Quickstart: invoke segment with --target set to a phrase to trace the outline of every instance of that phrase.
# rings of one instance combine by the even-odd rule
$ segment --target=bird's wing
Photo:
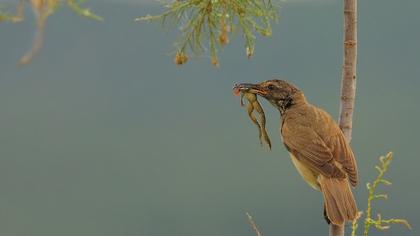
[[[330,144],[331,148],[333,151],[333,155],[336,161],[338,161],[341,165],[343,169],[347,174],[349,178],[350,182],[352,186],[356,186],[358,182],[358,173],[357,166],[354,155],[349,144],[341,131],[342,130],[338,130],[337,135],[332,137],[330,140]],[[337,129],[339,129],[338,126]]]
[[[328,113],[321,109],[317,108],[316,113],[318,119],[322,120],[325,125],[326,123],[328,132],[319,132],[322,134],[328,134],[327,137],[321,137],[326,143],[326,144],[330,149],[332,153],[334,160],[339,163],[341,168],[348,176],[350,182],[352,186],[356,186],[358,181],[358,175],[357,166],[354,155],[350,146],[343,133],[337,124],[334,120]]]
[[[332,178],[345,178],[346,176],[344,172],[336,165],[332,150],[327,145],[323,140],[312,128],[301,125],[287,125],[287,122],[283,124],[282,133],[283,141],[286,147],[297,159],[305,164],[314,171],[327,177]]]

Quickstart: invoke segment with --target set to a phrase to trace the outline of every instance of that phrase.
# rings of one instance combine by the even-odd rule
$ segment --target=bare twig
[[[356,88],[356,76],[357,54],[357,0],[344,0],[344,50],[342,74],[341,95],[339,125],[345,136],[349,143],[351,141],[352,127],[352,121]],[[344,225],[337,225],[331,224],[330,229],[330,236],[344,236]]]
[[[258,228],[255,223],[251,215],[247,212],[246,213],[246,214],[248,218],[249,224],[250,222],[251,227],[256,234],[256,236],[262,236],[262,235],[258,229]]]
[[[23,65],[27,64],[32,61],[33,57],[37,54],[42,47],[44,40],[45,23],[48,16],[53,12],[54,8],[58,5],[58,1],[49,1],[35,0],[31,0],[30,3],[34,12],[36,20],[36,29],[35,36],[31,50],[24,54],[19,61],[18,65]]]
[[[356,77],[357,55],[357,0],[344,0],[344,47],[344,54],[342,72],[341,97],[340,108],[339,125],[347,139],[350,143],[352,134],[352,120],[354,107],[356,87]]]

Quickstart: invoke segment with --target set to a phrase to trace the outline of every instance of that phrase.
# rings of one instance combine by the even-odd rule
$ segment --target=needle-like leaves
[[[135,21],[160,21],[165,26],[177,27],[180,32],[180,36],[176,44],[177,52],[174,60],[176,64],[184,64],[188,58],[188,50],[194,54],[199,54],[208,50],[211,57],[211,63],[216,66],[219,66],[218,53],[218,49],[229,43],[231,34],[241,34],[245,42],[245,52],[249,58],[254,54],[256,32],[263,36],[270,36],[272,31],[271,28],[271,22],[278,19],[278,8],[269,0],[175,0],[171,2],[164,4],[166,10],[162,13],[158,15],[149,15],[136,18]]]

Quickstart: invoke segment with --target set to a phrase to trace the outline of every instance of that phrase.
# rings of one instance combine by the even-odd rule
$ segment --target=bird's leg
[[[252,93],[243,92],[241,95],[241,103],[244,96],[248,101],[248,105],[247,109],[248,115],[253,122],[253,123],[257,125],[259,132],[259,138],[261,145],[263,145],[263,141],[268,144],[268,145],[271,150],[271,142],[267,133],[265,126],[266,123],[264,110],[262,108],[257,99],[257,95]],[[259,123],[255,116],[253,114],[254,109],[255,110],[260,114],[260,122],[262,123]]]
[[[255,109],[260,115],[261,126],[261,130],[262,136],[264,140],[268,145],[271,150],[271,141],[266,130],[266,120],[264,111],[258,101],[256,100],[257,101],[253,102],[253,106]]]
[[[252,121],[257,127],[258,128],[260,144],[262,145],[262,137],[261,126],[258,121],[256,117],[255,117],[253,113],[254,109],[254,102],[250,102],[252,101],[252,97],[251,99],[248,99],[251,96],[247,95],[245,96],[247,97],[248,101],[247,112],[249,117]]]

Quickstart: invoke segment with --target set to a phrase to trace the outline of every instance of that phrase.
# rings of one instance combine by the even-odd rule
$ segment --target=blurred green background
[[[214,69],[206,56],[195,58],[180,68],[172,63],[174,32],[162,30],[160,25],[134,22],[136,16],[160,12],[159,4],[134,0],[116,1],[89,0],[87,5],[104,18],[104,22],[90,21],[77,16],[65,7],[48,19],[45,46],[32,63],[20,69],[15,66],[19,58],[31,45],[35,26],[28,13],[28,21],[19,24],[1,23],[0,31],[0,234],[6,236],[90,236],[139,235],[144,236],[189,235],[212,236],[216,235],[253,236],[245,215],[247,211],[252,214],[264,236],[279,235],[326,235],[327,227],[322,216],[322,196],[304,183],[292,165],[278,135],[279,115],[268,103],[263,102],[274,149],[270,152],[259,146],[257,131],[231,92],[233,82],[254,82],[275,78],[287,79],[301,88],[312,103],[324,108],[336,118],[338,113],[342,54],[342,1],[290,1],[282,4],[280,23],[274,26],[272,38],[258,38],[254,59],[248,61],[240,38],[234,39],[220,54],[221,68]],[[377,174],[374,169],[378,156],[392,150],[396,156],[387,177],[395,184],[380,190],[390,194],[389,200],[374,202],[384,217],[406,217],[415,228],[410,232],[398,224],[384,233],[373,230],[371,235],[419,235],[420,222],[419,157],[420,86],[419,1],[370,0],[359,2],[359,50],[358,85],[352,145],[358,161],[361,181],[355,192],[360,209],[365,209],[367,196],[364,184]],[[11,1],[2,0],[7,5],[12,7]]]

